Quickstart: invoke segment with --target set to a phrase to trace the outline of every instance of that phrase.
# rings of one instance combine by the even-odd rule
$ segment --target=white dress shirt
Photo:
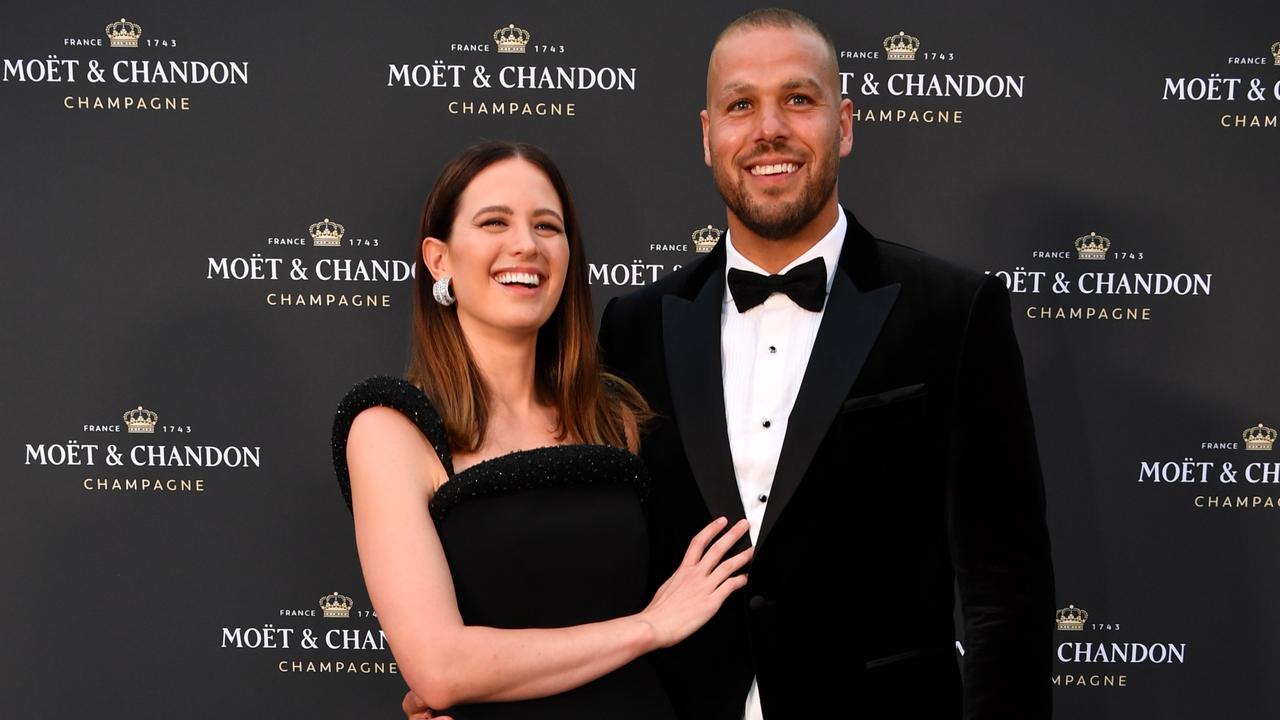
[[[726,422],[736,481],[754,546],[762,523],[790,415],[798,393],[823,314],[802,309],[787,296],[778,292],[746,312],[738,312],[727,284],[727,271],[732,268],[770,275],[742,255],[733,246],[731,233],[726,236],[726,288],[721,317],[721,362]],[[848,223],[842,208],[838,208],[836,223],[819,242],[782,269],[782,273],[820,256],[826,265],[826,291],[830,292]],[[746,699],[744,720],[763,720],[755,678]]]

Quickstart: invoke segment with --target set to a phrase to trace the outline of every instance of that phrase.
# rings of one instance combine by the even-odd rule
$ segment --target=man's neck
[[[838,199],[833,195],[815,217],[799,231],[792,236],[775,239],[765,238],[749,230],[732,211],[727,211],[728,224],[734,248],[748,260],[769,273],[776,274],[819,242],[836,224],[839,211]]]

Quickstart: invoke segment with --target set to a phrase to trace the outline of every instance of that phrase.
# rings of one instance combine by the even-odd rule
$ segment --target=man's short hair
[[[735,19],[720,32],[713,44],[713,50],[728,36],[740,30],[763,28],[800,29],[812,32],[822,39],[829,52],[833,64],[837,64],[837,54],[831,36],[812,19],[793,10],[773,7],[753,10]]]

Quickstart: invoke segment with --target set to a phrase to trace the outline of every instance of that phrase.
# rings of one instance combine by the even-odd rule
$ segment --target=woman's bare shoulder
[[[362,410],[353,418],[347,439],[346,458],[353,485],[361,483],[375,483],[379,486],[409,483],[425,492],[428,499],[448,477],[440,458],[431,443],[410,418],[392,407],[373,406]]]

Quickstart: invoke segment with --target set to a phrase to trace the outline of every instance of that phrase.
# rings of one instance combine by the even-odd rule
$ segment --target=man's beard
[[[809,178],[801,189],[800,197],[792,202],[761,203],[751,199],[746,190],[744,177],[735,183],[733,176],[724,175],[720,165],[713,156],[714,179],[718,190],[725,204],[750,231],[765,239],[778,240],[792,237],[804,228],[817,216],[835,190],[837,177],[838,139],[820,164],[810,167]],[[766,146],[762,144],[758,154],[785,150],[785,144]]]

